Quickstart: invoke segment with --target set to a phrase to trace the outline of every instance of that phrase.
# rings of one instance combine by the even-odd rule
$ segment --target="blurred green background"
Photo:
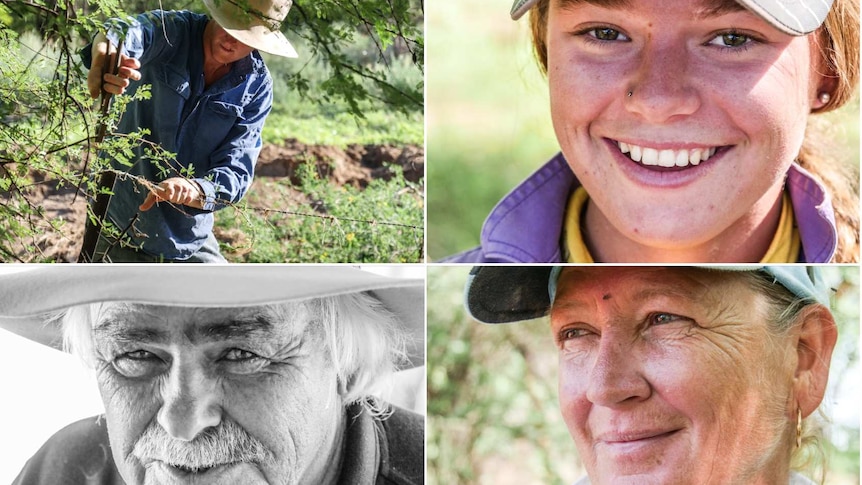
[[[557,353],[545,320],[509,325],[481,325],[472,320],[463,309],[463,288],[469,269],[465,266],[428,266],[428,370],[427,483],[434,485],[470,484],[492,485],[570,484],[584,475],[577,453],[560,414],[557,399]],[[828,393],[821,407],[832,420],[826,447],[829,463],[826,483],[832,485],[858,484],[860,479],[859,460],[859,403],[862,399],[859,383],[862,376],[859,360],[859,268],[834,266],[826,268],[831,286],[836,289],[833,307],[839,326],[839,340],[833,356]]]
[[[527,18],[515,23],[509,17],[510,1],[492,0],[472,0],[468,2],[431,2],[426,5],[426,55],[430,68],[426,73],[426,138],[428,215],[427,228],[428,257],[434,260],[478,245],[482,223],[495,204],[529,174],[559,151],[550,120],[547,86],[532,56]],[[839,113],[827,115],[836,134],[842,142],[842,158],[859,166],[859,106],[858,98]]]

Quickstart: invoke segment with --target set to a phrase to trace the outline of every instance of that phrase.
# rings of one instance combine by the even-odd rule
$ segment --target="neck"
[[[213,20],[209,20],[205,28],[203,35],[203,47],[204,57],[203,70],[205,82],[207,86],[218,80],[228,73],[230,69],[230,64],[226,64],[214,59],[211,39],[214,34],[215,24]]]
[[[671,238],[663,245],[631,239],[616,229],[592,201],[588,201],[585,219],[582,224],[583,237],[595,261],[609,263],[629,263],[634,262],[657,263],[758,263],[766,252],[775,235],[781,214],[782,186],[778,186],[776,190],[772,190],[750,211],[719,234],[705,241],[690,243],[675,241]]]

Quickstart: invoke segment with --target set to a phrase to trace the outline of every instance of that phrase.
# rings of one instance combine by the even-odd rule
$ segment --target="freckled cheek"
[[[810,103],[807,92],[808,74],[799,71],[799,66],[787,66],[781,65],[773,68],[764,74],[745,96],[736,101],[740,106],[732,112],[739,114],[734,119],[746,133],[751,141],[760,145],[764,151],[780,162],[784,161],[788,162],[796,158],[804,138],[807,117],[810,111]]]
[[[620,89],[616,86],[620,81],[620,75],[613,73],[616,69],[611,65],[597,65],[593,63],[562,59],[549,59],[548,78],[550,100],[552,115],[555,120],[567,121],[571,123],[584,122],[596,118],[603,106],[607,105],[610,97],[614,91]]]

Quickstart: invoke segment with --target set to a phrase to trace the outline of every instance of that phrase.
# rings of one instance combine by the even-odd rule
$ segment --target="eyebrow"
[[[697,19],[701,19],[717,17],[725,14],[748,10],[735,0],[701,0],[701,6],[695,9],[694,16]]]
[[[221,322],[217,322],[191,326],[184,333],[187,338],[193,342],[204,341],[212,342],[239,339],[271,339],[274,335],[274,325],[269,316],[264,313],[258,313],[245,318],[239,318]],[[163,329],[152,328],[130,324],[121,317],[109,317],[99,323],[93,330],[96,338],[125,342],[164,344],[171,340],[170,332]]]
[[[734,12],[746,10],[747,9],[735,0],[701,0],[700,5],[695,7],[693,15],[696,19],[701,19],[715,17]],[[633,6],[633,0],[560,0],[560,8],[565,9],[574,7],[580,4],[585,3],[600,7],[612,9],[627,9]]]

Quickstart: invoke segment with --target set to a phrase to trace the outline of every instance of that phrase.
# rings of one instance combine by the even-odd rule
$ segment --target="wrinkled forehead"
[[[168,343],[180,340],[194,342],[243,339],[266,340],[283,340],[302,336],[318,326],[312,324],[307,303],[299,302],[260,306],[213,308],[201,308],[113,302],[100,304],[93,323],[94,336],[98,339],[114,339]]]
[[[594,268],[571,267],[562,269],[558,282],[554,303],[575,300],[591,300],[595,298],[607,299],[622,294],[639,298],[645,298],[655,295],[675,295],[692,299],[702,299],[708,296],[722,295],[729,285],[736,285],[744,277],[739,273],[687,267],[606,267]]]

